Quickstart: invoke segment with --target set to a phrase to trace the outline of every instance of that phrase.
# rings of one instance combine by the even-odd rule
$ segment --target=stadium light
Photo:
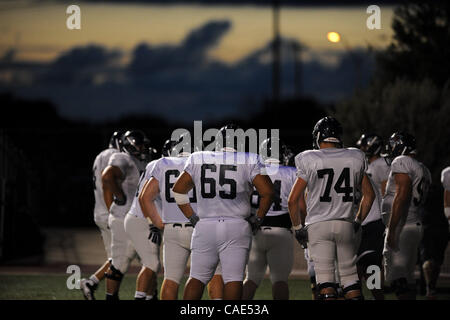
[[[340,41],[341,37],[339,33],[332,31],[334,32],[328,32],[327,35],[327,39],[331,42],[336,43]]]

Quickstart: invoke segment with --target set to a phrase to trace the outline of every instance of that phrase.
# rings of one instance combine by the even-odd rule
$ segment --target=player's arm
[[[155,205],[154,201],[158,196],[160,191],[159,186],[159,182],[155,177],[151,177],[145,184],[139,195],[138,199],[144,216],[149,220],[149,224],[153,224],[159,229],[164,229],[164,225],[162,219],[159,214]]]
[[[300,225],[304,226],[307,213],[306,208],[306,203],[304,195],[306,189],[307,183],[306,181],[299,177],[298,177],[295,182],[293,186],[289,195],[288,202],[288,209],[292,224],[295,229],[300,227]]]
[[[260,197],[260,203],[256,213],[256,216],[262,220],[265,216],[270,208],[273,202],[274,196],[274,187],[272,182],[269,176],[265,175],[257,174],[252,182],[258,193]]]
[[[307,248],[308,234],[305,226],[305,222],[307,213],[306,208],[305,193],[307,182],[298,176],[295,182],[290,193],[288,200],[288,209],[295,235],[295,237],[300,244],[304,249]]]
[[[123,180],[123,173],[118,167],[114,166],[107,166],[102,173],[102,185],[105,203],[109,211],[113,201],[116,201],[117,205],[123,204],[127,201],[124,193],[121,187],[119,181]]]
[[[444,213],[447,218],[449,221],[450,223],[450,190],[445,189],[444,192]]]
[[[193,225],[195,226],[199,219],[198,217],[192,208],[189,200],[188,193],[194,186],[193,180],[189,173],[188,174],[185,170],[179,177],[174,185],[172,189],[176,203],[186,218],[188,218]]]
[[[387,182],[387,180],[385,180],[381,182],[381,196],[383,197],[385,194]]]
[[[410,201],[412,188],[412,183],[410,177],[405,173],[396,173],[394,176],[395,186],[396,184],[396,190],[392,206],[390,219],[388,225],[388,237],[387,241],[389,246],[392,248],[396,248],[395,237],[395,232],[399,222],[402,217],[407,214],[408,205]]]
[[[365,173],[362,180],[361,190],[362,188],[362,197],[361,199],[359,209],[356,218],[357,223],[362,223],[367,216],[370,211],[371,208],[374,200],[375,200],[375,193],[373,189],[372,185],[369,179]]]

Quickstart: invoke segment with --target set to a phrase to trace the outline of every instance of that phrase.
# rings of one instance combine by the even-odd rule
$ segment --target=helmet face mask
[[[140,160],[146,160],[146,153],[149,153],[145,149],[149,147],[149,141],[143,132],[136,130],[128,131],[123,135],[122,139],[122,143],[123,147],[122,148],[124,152],[133,156]]]
[[[391,136],[388,142],[387,147],[387,156],[391,163],[397,156],[403,155],[416,154],[416,142],[415,138],[411,134],[403,132],[394,132]]]
[[[376,155],[380,155],[381,152],[383,147],[383,143],[382,139],[379,135],[373,134],[362,134],[362,135],[356,144],[359,149],[365,153],[368,158],[369,158]]]
[[[169,139],[167,140],[166,140],[163,146],[162,151],[162,157],[170,157],[172,153],[174,147],[176,146],[177,142],[178,141],[174,141]]]
[[[323,142],[334,143],[341,147],[342,147],[342,134],[343,132],[342,127],[338,121],[335,118],[327,116],[319,120],[316,124],[314,128],[312,133],[313,139],[313,149],[320,149],[320,143]]]
[[[114,148],[120,151],[122,151],[122,140],[123,132],[121,131],[115,131],[111,137],[109,143],[109,148]]]

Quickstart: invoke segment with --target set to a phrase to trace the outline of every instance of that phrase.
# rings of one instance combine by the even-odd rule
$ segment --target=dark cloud
[[[230,21],[210,21],[204,25],[190,32],[179,46],[172,46],[166,45],[153,47],[145,43],[139,44],[135,49],[133,53],[133,58],[129,66],[129,72],[134,76],[152,76],[162,70],[166,72],[177,72],[182,70],[196,68],[204,64],[208,61],[207,55],[208,51],[216,46],[222,37],[231,27]]]
[[[199,59],[204,59],[206,51],[217,45],[221,38],[231,27],[231,23],[228,21],[211,21],[203,26],[190,32],[190,33],[182,43],[181,50],[185,51],[192,60],[194,62]]]
[[[77,47],[72,49],[58,57],[54,62],[49,65],[48,71],[43,74],[39,80],[40,81],[52,83],[77,84],[92,84],[93,78],[99,72],[110,66],[115,60],[121,56],[121,52],[117,50],[109,50],[99,45],[90,45],[82,47]]]
[[[74,48],[46,65],[35,65],[0,62],[0,77],[2,72],[11,72],[16,76],[12,82],[0,84],[0,88],[10,90],[28,98],[50,98],[59,108],[61,114],[73,118],[83,118],[97,121],[110,120],[128,114],[146,113],[161,116],[170,121],[215,120],[225,117],[250,117],[261,108],[261,101],[271,95],[271,46],[270,42],[231,65],[210,58],[207,53],[218,44],[225,33],[232,28],[230,21],[211,21],[191,31],[179,45],[153,45],[141,42],[134,50],[129,65],[117,67],[114,63],[121,53],[96,45]],[[338,55],[338,63],[334,66],[324,64],[310,51],[312,59],[302,64],[303,92],[315,96],[322,101],[331,101],[344,97],[353,91],[355,84],[355,69],[354,60],[347,54]],[[291,39],[281,39],[282,66],[282,95],[287,96],[294,94],[294,66],[292,46],[295,41]],[[361,84],[367,83],[373,63],[373,58],[362,50],[354,52],[360,59]]]

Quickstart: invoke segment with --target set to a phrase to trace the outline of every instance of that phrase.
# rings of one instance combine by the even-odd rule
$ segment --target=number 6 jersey
[[[162,202],[162,217],[163,223],[184,223],[189,222],[177,205],[173,196],[172,188],[176,180],[183,170],[187,159],[186,157],[165,157],[158,160],[151,173],[151,176],[158,180],[160,195]],[[188,194],[192,208],[196,212],[196,193],[195,188],[188,193]]]
[[[324,149],[304,151],[295,157],[295,162],[297,169],[297,176],[307,182],[306,197],[307,208],[306,225],[322,221],[342,219],[353,221],[355,217],[355,206],[353,205],[355,190],[361,190],[362,179],[367,167],[367,163],[364,153],[357,149],[353,148],[324,148]]]
[[[250,198],[253,191],[253,187],[252,182],[256,175],[260,174],[264,174],[263,165],[258,155],[250,153],[236,152],[216,152],[204,151],[194,153],[188,158],[184,171],[189,173],[195,185],[197,192],[197,213],[200,218],[218,217],[245,218],[250,215]]]
[[[423,207],[431,182],[431,175],[428,169],[424,164],[409,156],[402,155],[395,158],[391,165],[391,170],[386,188],[386,192],[382,202],[383,211],[390,213],[392,208],[392,205],[396,190],[396,186],[394,176],[397,173],[403,173],[407,174],[411,180],[411,187],[412,193],[410,202],[408,208],[408,215],[401,220],[407,223],[414,223],[422,221],[422,213]]]

